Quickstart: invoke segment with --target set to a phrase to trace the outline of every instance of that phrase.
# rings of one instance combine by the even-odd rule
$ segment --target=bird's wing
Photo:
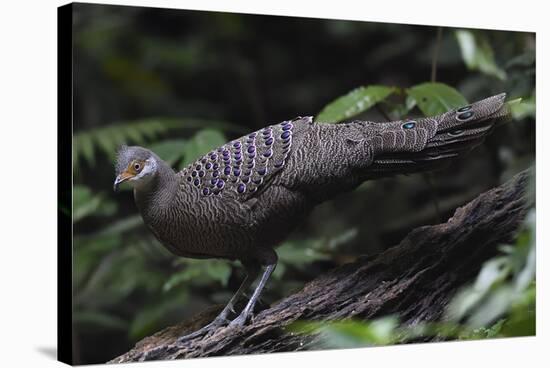
[[[184,169],[180,173],[184,181],[201,193],[205,197],[212,196],[229,197],[241,201],[245,201],[257,195],[272,181],[285,165],[292,150],[293,135],[312,123],[312,117],[299,117],[292,120],[269,126],[234,140],[206,154]]]

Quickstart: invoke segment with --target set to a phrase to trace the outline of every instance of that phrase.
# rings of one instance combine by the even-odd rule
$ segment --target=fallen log
[[[287,332],[284,327],[298,320],[332,321],[350,318],[368,320],[388,315],[398,315],[403,326],[410,326],[422,322],[440,321],[446,306],[458,288],[468,283],[476,276],[484,262],[498,253],[498,245],[512,242],[530,204],[526,199],[525,192],[529,171],[523,171],[506,183],[482,194],[467,204],[457,209],[452,217],[445,223],[417,228],[410,232],[399,244],[374,257],[362,257],[354,262],[337,268],[311,281],[301,290],[258,313],[250,324],[242,328],[221,328],[212,335],[189,340],[182,344],[174,345],[177,337],[191,332],[210,322],[219,310],[214,308],[177,325],[169,327],[138,342],[133,349],[109,362],[114,363],[149,360],[252,354],[320,349],[319,341],[313,336]]]

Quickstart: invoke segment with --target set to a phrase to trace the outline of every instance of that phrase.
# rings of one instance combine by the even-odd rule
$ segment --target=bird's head
[[[115,163],[116,177],[113,188],[116,193],[120,184],[127,181],[133,188],[139,188],[148,184],[156,175],[158,166],[158,158],[154,153],[147,149],[137,146],[130,146],[122,145],[117,152],[116,165]]]

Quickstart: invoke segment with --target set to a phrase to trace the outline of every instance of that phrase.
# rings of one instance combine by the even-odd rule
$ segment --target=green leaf
[[[513,109],[517,106],[521,104],[523,99],[520,97],[515,99],[506,101],[505,104],[506,106],[507,104],[508,108]]]
[[[357,115],[369,109],[389,96],[397,90],[395,87],[372,85],[373,86],[360,87],[353,90],[347,94],[338,98],[326,106],[319,114],[316,118],[316,121],[332,123],[336,123]]]
[[[513,117],[516,120],[520,120],[525,118],[530,117],[534,118],[536,114],[536,106],[535,95],[533,95],[524,99],[520,98],[513,100],[507,102]]]
[[[113,214],[116,210],[116,203],[106,198],[103,193],[93,194],[89,188],[81,185],[76,185],[73,189],[73,222],[75,223],[88,216],[108,216]]]
[[[467,325],[474,328],[486,326],[493,322],[498,318],[503,316],[509,309],[514,299],[515,295],[513,288],[507,285],[502,285],[489,294],[487,296],[484,300],[472,313],[467,320]]]
[[[73,143],[73,147],[75,152],[75,156],[73,158],[74,162],[72,163],[75,164],[79,156],[82,156],[90,165],[94,165],[95,162],[94,157],[94,147],[93,140],[91,135],[75,135]]]
[[[92,271],[94,269],[105,259],[110,252],[120,244],[120,238],[115,236],[111,237],[92,237],[88,238],[81,236],[75,236],[73,242],[73,284],[76,290],[75,295],[80,294],[83,290],[84,285],[83,282]]]
[[[338,246],[339,243],[329,244],[321,239],[305,239],[303,240],[297,240],[287,241],[280,246],[277,251],[279,259],[278,265],[274,272],[274,277],[277,279],[281,279],[289,265],[293,266],[299,269],[305,265],[312,263],[319,260],[325,260],[330,258],[329,254],[324,254],[318,251],[321,247]]]
[[[176,295],[166,295],[163,300],[156,299],[152,304],[142,309],[135,317],[130,326],[129,335],[133,340],[137,340],[151,334],[160,327],[163,321],[165,321],[170,314],[177,313],[187,302],[189,298],[187,291],[181,291]]]
[[[208,284],[214,282],[218,282],[224,286],[226,286],[231,274],[231,266],[227,261],[219,260],[205,260],[181,259],[178,263],[186,265],[184,269],[174,274],[164,283],[163,288],[165,292],[169,291],[175,287],[185,282],[193,280],[194,284],[200,283],[203,284]]]
[[[534,336],[536,333],[536,315],[534,311],[528,310],[522,310],[521,313],[514,314],[509,320],[507,320],[502,329],[501,334],[503,336],[515,337],[518,336]]]
[[[75,185],[73,188],[73,205],[75,209],[84,205],[92,198],[92,194],[90,189],[86,186],[82,185]]]
[[[435,83],[429,82],[414,86],[406,90],[406,92],[410,99],[406,104],[410,106],[414,102],[425,116],[431,116],[444,113],[452,109],[460,107],[468,104],[467,100],[454,88],[442,83]]]
[[[184,161],[180,168],[182,168],[188,165],[209,151],[226,143],[226,140],[224,136],[220,131],[212,129],[203,129],[193,136],[183,147]]]
[[[465,288],[455,296],[449,304],[446,311],[447,319],[456,322],[466,320],[465,338],[485,337],[479,333],[485,331],[487,326],[500,318],[505,318],[501,328],[492,332],[501,336],[518,336],[534,332],[535,285],[535,213],[533,208],[526,217],[521,231],[518,235],[514,246],[501,246],[500,250],[504,253],[485,262],[474,284]],[[533,313],[532,319],[528,313]],[[468,332],[472,328],[477,330]]]
[[[320,240],[316,240],[308,239],[309,240],[297,241],[288,241],[279,247],[277,251],[279,259],[282,263],[298,266],[314,262],[320,260],[325,260],[330,258],[328,254],[323,254],[315,250],[319,245]]]
[[[457,337],[461,340],[477,340],[482,339],[493,338],[498,337],[501,332],[502,327],[506,319],[501,319],[488,328],[484,327],[473,328],[469,327],[463,328]]]
[[[461,51],[462,57],[467,67],[471,70],[478,70],[485,74],[496,77],[501,80],[505,80],[507,76],[505,71],[496,64],[492,48],[486,38],[479,35],[475,35],[474,32],[467,30],[456,30],[455,34]]]
[[[332,251],[336,251],[338,248],[354,239],[358,236],[359,232],[356,228],[350,228],[328,239],[325,249]]]
[[[76,186],[73,190],[73,222],[75,223],[86,217],[91,215],[98,210],[100,206],[103,199],[101,194],[92,195],[92,194],[89,188],[81,186]]]
[[[505,66],[506,69],[515,68],[515,67],[524,68],[529,67],[534,65],[536,61],[536,54],[535,50],[525,50],[524,53],[520,54],[513,58],[508,61]]]
[[[508,275],[510,271],[508,259],[504,257],[496,257],[489,260],[484,263],[480,272],[474,284],[475,290],[484,293],[488,291],[494,285],[504,280]]]
[[[197,268],[191,268],[191,267],[179,272],[174,274],[167,280],[163,286],[163,291],[168,292],[176,286],[182,283],[190,280],[200,275],[200,270]]]
[[[146,119],[112,124],[104,127],[78,132],[74,135],[73,146],[74,155],[73,162],[74,167],[83,158],[92,166],[95,162],[95,155],[99,149],[104,152],[110,159],[114,158],[116,150],[121,144],[143,144],[157,138],[162,134],[168,131],[176,129],[217,129],[225,131],[230,131],[243,132],[243,128],[223,121],[213,121],[188,118],[183,119],[171,118],[152,118]]]
[[[224,261],[211,261],[206,264],[205,271],[208,276],[213,280],[220,282],[221,285],[225,287],[228,281],[231,274],[231,268],[230,264]]]
[[[511,312],[509,318],[508,317],[502,327],[501,336],[528,336],[536,334],[536,286],[534,281],[521,295],[521,296],[514,304]]]
[[[532,283],[535,279],[536,269],[536,220],[535,209],[531,209],[527,215],[522,232],[519,234],[514,251],[511,255],[510,254],[512,266],[516,273],[514,283],[515,290],[519,292],[526,290]]]
[[[87,308],[100,308],[119,303],[134,291],[138,290],[150,293],[158,293],[161,289],[166,277],[146,264],[148,260],[138,245],[139,238],[131,242],[131,247],[121,247],[119,236],[108,237],[81,239],[80,244],[76,250],[77,257],[81,260],[89,259],[83,264],[89,268],[89,275],[81,280],[83,284],[75,288],[75,305],[85,306]]]
[[[481,301],[488,295],[491,289],[498,285],[509,275],[510,271],[509,263],[507,257],[496,257],[485,262],[474,284],[464,289],[455,296],[449,305],[447,312],[450,320],[458,322],[466,315],[479,306]]]
[[[127,231],[135,229],[143,225],[143,221],[141,215],[137,214],[139,215],[134,215],[123,218],[115,221],[106,226],[100,231],[94,235],[98,237],[103,236],[109,236],[118,235]]]
[[[178,161],[183,158],[184,152],[184,147],[187,143],[186,140],[180,139],[175,139],[171,140],[165,140],[155,144],[151,145],[149,148],[170,165],[172,165]]]
[[[326,322],[297,321],[286,328],[291,332],[305,334],[320,334],[325,344],[332,348],[344,348],[365,346],[372,345],[387,345],[395,342],[397,337],[398,319],[393,316],[390,316],[366,322],[349,320],[350,321]]]

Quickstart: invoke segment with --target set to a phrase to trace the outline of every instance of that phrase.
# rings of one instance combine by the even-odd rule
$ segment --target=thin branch
[[[443,27],[438,27],[437,29],[436,42],[434,48],[433,55],[432,53],[431,74],[431,82],[435,82],[436,81],[437,73],[437,64],[441,43]]]

